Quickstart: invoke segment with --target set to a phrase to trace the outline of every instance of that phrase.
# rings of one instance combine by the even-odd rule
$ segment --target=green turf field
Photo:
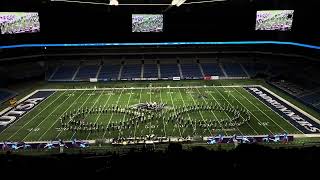
[[[214,86],[206,87],[198,87],[162,88],[121,88],[77,90],[73,89],[57,91],[20,119],[5,129],[0,134],[0,141],[6,140],[17,141],[44,141],[60,139],[69,140],[73,138],[91,140],[110,138],[129,137],[144,137],[152,134],[159,137],[182,137],[209,136],[218,134],[231,135],[235,134],[242,135],[258,135],[283,133],[298,134],[302,132],[300,131],[248,92],[243,87]],[[152,113],[159,115],[146,122],[134,124],[128,128],[93,131],[76,131],[63,127],[59,118],[63,117],[64,115],[79,109],[89,109],[89,110],[109,108],[117,106],[126,109],[140,103],[147,103],[150,102],[161,103],[165,105],[164,109]],[[230,128],[223,128],[202,127],[198,123],[204,122],[206,123],[215,122],[218,126],[222,124],[224,119],[227,119],[233,116],[231,112],[215,110],[201,110],[183,113],[182,118],[192,120],[190,124],[183,125],[166,119],[183,107],[189,107],[199,105],[214,104],[221,107],[233,106],[241,109],[249,114],[250,120],[241,125]],[[101,126],[107,126],[113,124],[118,124],[130,120],[130,114],[107,111],[107,113],[86,113],[83,118],[88,123],[97,124]],[[242,119],[246,115],[241,114]],[[68,119],[63,122],[71,121]]]

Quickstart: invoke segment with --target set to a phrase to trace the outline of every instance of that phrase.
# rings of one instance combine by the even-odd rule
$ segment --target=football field
[[[0,133],[0,141],[46,141],[62,139],[67,140],[77,139],[88,140],[115,138],[133,138],[150,136],[163,137],[202,137],[222,134],[227,136],[238,135],[271,135],[287,133],[292,134],[303,134],[300,129],[281,114],[270,107],[244,87],[238,86],[194,86],[190,87],[168,87],[156,88],[152,87],[140,88],[63,89],[44,89],[38,92],[49,92],[46,98],[13,122],[7,125]]]

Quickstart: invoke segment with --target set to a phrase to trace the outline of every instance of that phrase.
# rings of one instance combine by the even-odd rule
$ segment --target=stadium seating
[[[52,80],[72,80],[73,77],[77,70],[78,66],[75,66],[67,65],[65,66],[60,66],[59,68],[54,74],[51,79]]]
[[[243,66],[251,77],[253,77],[257,75],[259,73],[264,73],[267,69],[268,65],[267,64],[257,63],[242,63]]]
[[[80,67],[78,72],[75,78],[75,80],[88,80],[90,78],[96,78],[97,73],[99,69],[99,66],[93,65],[85,65]]]
[[[0,89],[0,104],[1,104],[6,101],[10,99],[16,95],[16,94],[10,91],[4,89]]]
[[[247,77],[246,73],[243,70],[240,65],[241,64],[235,63],[225,63],[222,65],[225,71],[229,77]]]
[[[224,77],[224,75],[221,69],[218,64],[214,63],[204,63],[202,64],[201,65],[205,76],[206,75],[213,76],[217,76]]]
[[[317,104],[320,103],[320,92],[316,92],[316,93],[309,94],[305,96],[303,96],[302,95],[301,100],[311,105]]]
[[[98,76],[98,79],[101,80],[117,80],[119,75],[120,67],[122,65],[103,65],[101,68],[100,72]]]
[[[127,65],[123,65],[121,77],[121,79],[128,79],[137,78],[141,78],[141,64],[125,64]]]
[[[177,64],[161,64],[160,67],[161,74],[161,78],[167,78],[172,79],[172,77],[180,77],[179,69],[178,68]]]
[[[158,69],[157,64],[144,64],[144,73],[143,77],[146,78],[158,78]]]
[[[203,76],[199,67],[198,64],[180,64],[182,72],[184,79],[198,79],[203,77]]]

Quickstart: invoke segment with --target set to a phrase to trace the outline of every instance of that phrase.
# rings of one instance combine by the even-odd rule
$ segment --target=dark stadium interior
[[[0,12],[39,12],[40,33],[0,34],[0,146],[0,171],[15,173],[15,167],[25,174],[36,170],[46,173],[51,173],[53,168],[61,172],[86,171],[90,173],[110,174],[115,175],[124,171],[141,172],[149,173],[154,171],[160,174],[165,170],[172,172],[179,171],[191,172],[217,173],[214,169],[235,169],[242,173],[249,168],[259,169],[305,168],[309,170],[319,161],[320,136],[318,132],[302,140],[274,145],[270,143],[241,144],[235,148],[231,145],[220,144],[212,145],[204,142],[162,143],[154,145],[144,144],[126,146],[110,144],[102,147],[96,140],[94,145],[88,149],[67,150],[67,153],[61,153],[56,149],[17,151],[4,149],[2,133],[7,128],[1,124],[1,117],[11,105],[12,100],[20,100],[38,89],[61,89],[111,88],[147,88],[153,86],[169,87],[200,86],[247,86],[259,84],[267,87],[317,120],[320,116],[320,49],[319,2],[315,0],[229,0],[206,3],[184,4],[179,7],[171,6],[116,6],[44,0],[0,0]],[[260,10],[294,10],[293,24],[291,31],[255,31],[256,13]],[[163,14],[163,32],[136,33],[132,31],[132,14]],[[192,42],[183,45],[118,45],[98,46],[93,43],[163,43],[166,42]],[[170,4],[173,0],[118,0],[120,4]],[[236,44],[193,44],[193,42],[241,42]],[[207,76],[220,75],[220,81],[205,81]],[[108,4],[110,0],[87,0],[91,2]],[[202,1],[200,0],[188,0],[185,3]],[[97,80],[97,84],[89,82],[93,78]],[[18,128],[22,129],[25,125],[18,124]],[[78,45],[89,42],[89,46]],[[180,82],[173,81],[178,76]],[[255,42],[250,45],[242,42]],[[275,110],[266,108],[265,112]],[[11,48],[15,45],[24,47]],[[264,41],[269,43],[255,44]],[[277,114],[282,119],[283,115]]]

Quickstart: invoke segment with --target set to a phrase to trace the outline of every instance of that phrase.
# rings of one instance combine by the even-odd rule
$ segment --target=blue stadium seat
[[[103,65],[98,76],[98,79],[101,80],[117,80],[118,78],[119,73],[121,65]]]
[[[246,73],[243,70],[240,65],[241,64],[235,63],[225,63],[222,65],[225,71],[229,77],[247,77]]]
[[[72,80],[73,77],[78,67],[79,66],[61,66],[56,72],[51,79],[52,80]]]
[[[221,76],[223,77],[224,75],[221,69],[218,64],[206,63],[202,64],[201,64],[204,74],[204,75],[211,76]]]
[[[95,65],[88,65],[84,66],[81,66],[75,78],[75,80],[86,80],[90,78],[95,78],[99,69],[99,66]]]
[[[141,78],[141,64],[132,64],[128,65],[124,65],[122,70],[121,79],[128,79],[137,78]]]
[[[320,92],[311,94],[301,97],[301,100],[311,105],[315,104],[320,102]]]
[[[200,69],[198,65],[199,64],[180,64],[182,72],[183,77],[186,79],[192,79],[196,78],[197,79],[202,78],[202,74]]]
[[[0,104],[1,104],[6,101],[10,99],[16,95],[15,93],[2,89],[0,89]]]
[[[172,77],[180,77],[179,69],[177,65],[178,64],[161,64],[160,68],[161,74],[161,78],[168,78],[172,79]]]
[[[158,76],[158,69],[157,64],[144,64],[144,76],[142,77],[147,78],[157,78]]]
[[[268,66],[267,64],[253,63],[244,63],[242,64],[243,66],[246,70],[250,76],[254,76],[258,74],[258,73],[262,73],[266,71]]]

